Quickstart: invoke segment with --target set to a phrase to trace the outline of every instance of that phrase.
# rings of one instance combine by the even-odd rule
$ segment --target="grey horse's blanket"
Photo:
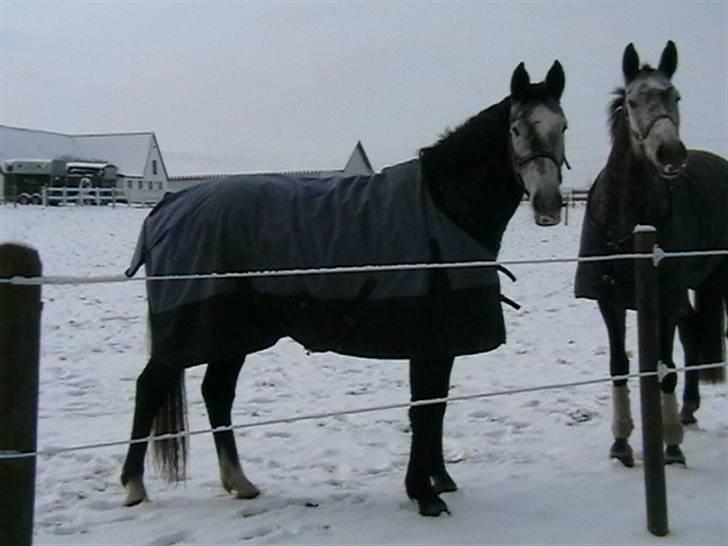
[[[209,181],[165,197],[145,220],[128,276],[132,276],[145,263],[147,276],[233,272],[496,259],[495,252],[481,245],[435,208],[421,176],[419,162],[415,160],[386,169],[375,176],[334,179],[295,178],[279,175],[245,176]],[[345,354],[386,358],[453,356],[491,350],[505,341],[498,275],[494,268],[421,270],[203,280],[177,280],[147,283],[153,354],[172,354],[177,364],[185,366],[268,347],[282,336],[290,336],[312,350],[332,350]]]
[[[665,251],[728,249],[728,162],[714,154],[690,150],[686,169],[680,177],[670,182],[671,194],[671,214],[657,226],[658,245]],[[678,305],[685,301],[687,290],[728,283],[728,256],[663,259],[658,269],[661,305]],[[634,262],[626,261],[578,263],[575,281],[575,294],[577,298],[606,299],[629,309],[635,309]],[[620,241],[609,241],[602,226],[598,225],[591,216],[587,205],[581,235],[579,256],[601,256],[633,252],[633,237]]]

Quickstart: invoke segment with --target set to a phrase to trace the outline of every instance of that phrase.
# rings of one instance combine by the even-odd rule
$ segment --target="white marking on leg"
[[[148,498],[142,477],[130,479],[126,484],[125,488],[127,492],[127,496],[124,502],[124,506],[133,506],[149,499]]]
[[[629,394],[629,389],[627,385],[616,386],[612,385],[612,391],[613,411],[612,430],[614,438],[619,439],[628,439],[634,429]]]
[[[247,479],[238,461],[230,461],[225,455],[221,455],[219,459],[220,475],[223,487],[229,492],[235,492],[236,498],[252,498],[257,497],[260,493],[259,489]]]
[[[683,426],[680,419],[676,394],[674,393],[662,393],[662,409],[663,431],[664,443],[669,446],[674,445],[678,445],[683,442],[684,434]]]

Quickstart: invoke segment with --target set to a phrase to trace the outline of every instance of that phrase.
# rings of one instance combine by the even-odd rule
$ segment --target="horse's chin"
[[[682,175],[685,169],[684,167],[676,170],[660,170],[659,173],[660,177],[666,180],[674,180]]]

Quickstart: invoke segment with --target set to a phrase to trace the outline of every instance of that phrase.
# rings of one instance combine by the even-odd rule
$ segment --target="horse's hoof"
[[[626,439],[616,439],[610,449],[609,457],[611,458],[619,460],[624,466],[630,468],[634,467],[635,462],[632,448],[628,443]]]
[[[435,474],[431,478],[433,490],[434,490],[436,494],[454,492],[458,489],[457,485],[448,473],[445,470],[444,472]]]
[[[233,483],[229,480],[223,480],[222,484],[224,489],[229,493],[234,493],[236,499],[253,499],[260,495],[260,490],[254,485],[246,479]]]
[[[692,425],[697,423],[697,420],[694,414],[697,409],[697,406],[690,404],[684,404],[681,410],[680,415],[680,420],[683,425]]]
[[[142,480],[135,479],[127,482],[125,486],[127,492],[127,496],[124,502],[124,506],[129,507],[137,505],[147,500],[149,500]]]
[[[436,495],[430,496],[429,494],[428,496],[416,499],[412,499],[417,502],[419,509],[419,514],[423,516],[432,517],[438,517],[443,513],[451,514],[446,503]]]
[[[252,499],[258,497],[260,494],[260,490],[253,486],[253,489],[243,489],[235,491],[235,499]]]
[[[679,445],[668,445],[665,450],[665,455],[664,457],[666,465],[671,465],[676,464],[686,466],[686,458]]]

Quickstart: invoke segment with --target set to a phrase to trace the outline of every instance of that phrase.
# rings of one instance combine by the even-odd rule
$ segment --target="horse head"
[[[542,226],[556,225],[560,222],[562,199],[560,188],[562,178],[561,169],[564,164],[568,165],[565,156],[564,136],[567,126],[567,121],[560,105],[560,100],[565,84],[565,77],[563,69],[559,61],[555,61],[548,72],[545,81],[533,85],[523,63],[519,64],[512,75],[511,86],[510,129],[510,144],[514,168],[530,198],[536,223]]]
[[[678,104],[681,95],[671,81],[677,66],[677,50],[673,41],[668,41],[662,53],[658,68],[654,69],[648,65],[640,66],[640,59],[632,43],[626,47],[623,57],[623,72],[625,81],[623,111],[628,123],[632,147],[635,153],[649,162],[663,178],[674,178],[682,172],[687,163],[687,151],[680,138],[679,131],[680,120]]]

